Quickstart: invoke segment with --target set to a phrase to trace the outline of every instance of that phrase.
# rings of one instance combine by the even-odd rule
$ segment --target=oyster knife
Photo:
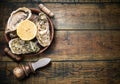
[[[34,73],[36,69],[41,68],[45,66],[50,63],[51,59],[49,58],[42,58],[44,59],[39,59],[37,62],[33,63],[29,63],[25,65],[21,65],[13,69],[13,74],[17,77],[15,78],[21,79],[25,78],[24,77],[29,75],[29,73],[33,72]]]

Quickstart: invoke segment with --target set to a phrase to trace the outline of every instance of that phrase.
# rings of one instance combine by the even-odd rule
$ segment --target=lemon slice
[[[30,40],[31,40],[36,36],[37,32],[37,27],[36,26],[32,21],[28,20],[23,20],[25,21],[22,21],[18,24],[16,30],[17,28],[17,35],[23,40],[27,40],[25,41]]]

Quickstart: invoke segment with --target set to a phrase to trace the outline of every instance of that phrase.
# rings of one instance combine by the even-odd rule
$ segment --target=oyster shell
[[[12,12],[8,20],[7,25],[5,32],[6,33],[16,30],[16,25],[20,22],[26,19],[29,19],[31,16],[32,15],[31,10],[25,7],[21,7],[23,8],[18,8],[18,9]]]
[[[9,46],[12,52],[12,53],[17,54],[25,54],[34,52],[34,53],[39,51],[40,49],[35,42],[29,41],[24,41],[19,38],[14,38],[16,39],[11,39],[9,42]]]
[[[36,22],[36,23],[38,30],[36,37],[41,46],[45,47],[46,46],[50,45],[51,39],[50,41],[50,36],[49,23],[47,17],[44,13],[40,12],[42,13],[39,13],[39,21]]]

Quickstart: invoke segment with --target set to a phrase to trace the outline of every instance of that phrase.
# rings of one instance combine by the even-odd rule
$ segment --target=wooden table
[[[0,18],[0,84],[55,84],[120,84],[120,4],[119,0],[113,0],[115,1],[107,0],[53,0],[2,0],[0,3],[0,11],[1,9]],[[6,22],[11,12],[19,7],[31,7],[38,8],[38,7],[39,2],[43,4],[51,10],[55,15],[54,19],[52,19],[54,23],[55,27],[55,36],[51,46],[43,53],[37,56],[28,56],[22,61],[18,63],[15,62],[8,57],[3,51],[4,48],[7,43],[5,41],[4,35],[3,35]],[[38,59],[48,57],[52,59],[52,63],[48,66],[44,68],[40,69],[38,69],[36,73],[31,75],[27,78],[21,81],[17,80],[13,75],[12,70],[19,64],[24,64],[24,63],[37,61]]]

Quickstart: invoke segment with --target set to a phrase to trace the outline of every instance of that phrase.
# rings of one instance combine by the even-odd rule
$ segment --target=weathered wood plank
[[[13,3],[17,2],[21,3],[19,2],[36,2],[49,3],[108,3],[113,2],[111,3],[116,2],[120,2],[119,0],[2,0],[2,2],[15,2]]]
[[[94,29],[92,30],[97,29],[103,30],[106,29],[120,29],[120,5],[114,4],[75,4],[77,5],[71,4],[44,4],[50,9],[55,13],[55,17],[53,21],[55,26],[55,29],[59,30],[66,29],[77,30]],[[24,7],[22,6],[29,7],[33,7],[37,8],[39,6],[37,6],[38,4],[37,3],[33,4],[28,3],[24,4],[26,3],[21,4],[17,3],[18,4],[13,3],[12,5],[10,4],[3,4],[0,6],[0,10],[3,10],[1,14],[0,15],[0,30],[3,30],[7,21],[8,17],[9,17],[11,12],[19,7]]]
[[[13,84],[17,84],[21,83],[28,84],[32,82],[34,84],[38,83],[47,84],[80,84],[86,84],[86,82],[90,84],[94,84],[92,83],[99,84],[119,84],[120,80],[120,61],[111,61],[107,62],[103,61],[86,61],[82,62],[78,61],[79,62],[52,62],[51,65],[41,69],[37,70],[36,74],[35,75],[31,74],[29,78],[22,81],[19,81],[15,79],[12,72],[13,68],[17,66],[17,64],[13,62],[0,62],[0,63],[2,66],[0,68],[0,74],[2,74],[2,76],[0,75],[1,76],[0,79],[5,79],[1,81],[7,83],[9,82]]]
[[[32,0],[32,2],[36,2],[49,3],[60,3],[65,4],[66,3],[70,3],[74,4],[75,2],[75,4],[84,3],[111,3],[112,2],[113,3],[120,2],[119,0]]]
[[[118,31],[56,31],[55,34],[54,40],[51,46],[43,53],[37,56],[28,56],[24,57],[27,58],[24,60],[35,60],[42,57],[49,57],[55,60],[88,60],[107,60],[120,59],[120,36],[120,32]],[[3,35],[3,32],[1,32],[0,44],[1,45],[0,56],[2,56],[2,61],[10,61],[6,56],[5,54],[4,56],[3,47],[8,43],[5,43]]]
[[[30,2],[30,0],[1,0],[2,4],[4,2],[5,3],[9,3],[10,2],[14,3],[19,2]]]

